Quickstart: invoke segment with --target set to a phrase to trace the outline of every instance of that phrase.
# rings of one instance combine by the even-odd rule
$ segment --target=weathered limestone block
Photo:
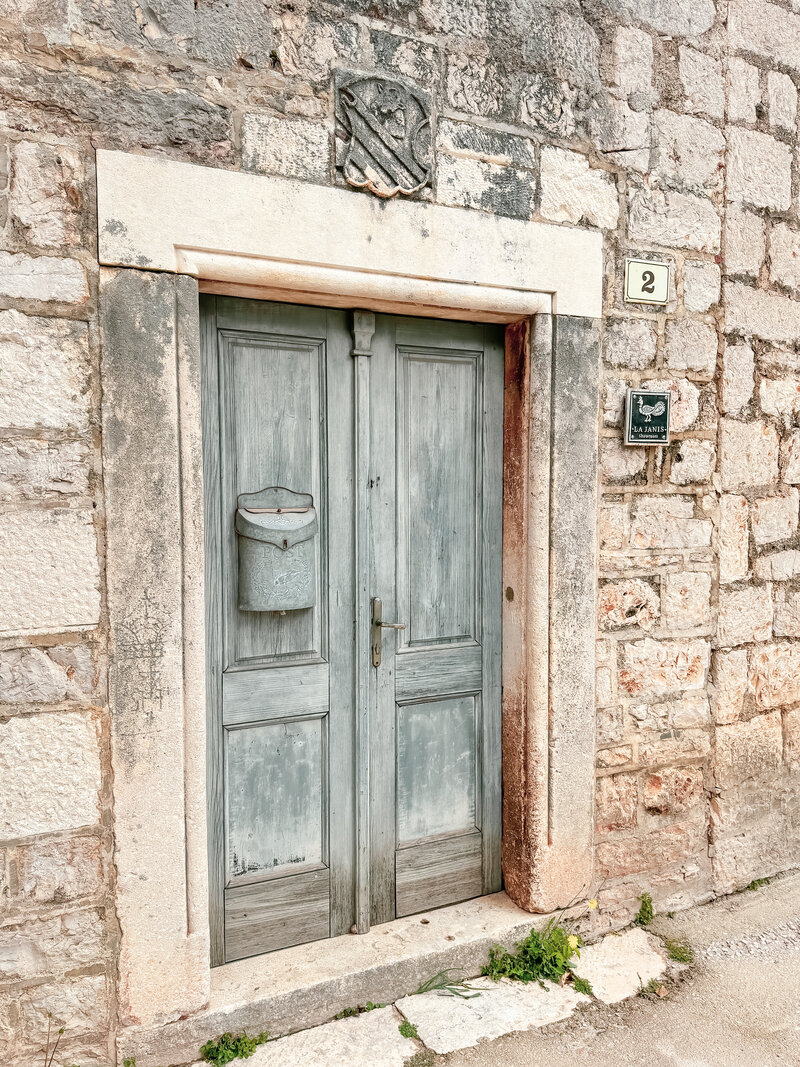
[[[720,590],[718,625],[716,642],[718,646],[727,647],[748,643],[768,640],[772,636],[773,607],[769,587],[747,587],[734,589],[730,588]]]
[[[640,745],[640,761],[648,766],[664,766],[689,761],[704,760],[711,750],[709,734],[703,730],[685,730],[657,740]]]
[[[618,774],[599,778],[597,782],[595,809],[595,829],[600,834],[634,828],[637,822],[638,788],[638,780],[636,775],[628,774]]]
[[[624,379],[606,379],[604,386],[603,411],[603,424],[605,427],[622,428],[623,420],[628,384]]]
[[[619,767],[631,762],[632,758],[632,747],[629,745],[621,745],[612,748],[608,748],[597,752],[596,763],[598,768],[607,769]]]
[[[681,814],[702,801],[704,790],[703,773],[700,768],[686,768],[669,768],[648,776],[644,779],[643,788],[644,805],[647,810],[662,815],[676,815]]]
[[[679,51],[679,74],[686,98],[687,110],[692,113],[704,114],[711,118],[720,119],[724,116],[725,104],[725,81],[720,61],[688,46],[680,46]]]
[[[412,38],[371,28],[369,32],[370,43],[375,59],[375,65],[379,70],[392,71],[422,87],[431,89],[439,85],[441,78],[441,63],[439,49],[431,44]]]
[[[574,113],[578,92],[566,82],[543,74],[523,74],[520,81],[519,102],[519,120],[523,126],[530,126],[564,139],[571,137],[576,131],[576,119]]]
[[[789,76],[775,71],[769,71],[767,77],[767,92],[769,121],[771,125],[789,133],[794,133],[796,125],[798,100],[798,93],[793,81]]]
[[[770,237],[770,276],[773,281],[790,289],[797,289],[800,285],[800,232],[791,229],[784,223],[777,223],[772,227]]]
[[[92,629],[98,624],[100,605],[98,555],[92,510],[19,511],[7,514],[0,528],[0,587],[5,591],[0,605],[0,635],[31,634]]]
[[[603,6],[613,13],[624,18],[631,18],[641,22],[659,33],[680,37],[685,36],[698,36],[706,32],[714,24],[715,12],[713,0],[601,0]]]
[[[191,54],[218,68],[224,68],[233,66],[258,69],[263,69],[268,65],[272,30],[271,20],[266,18],[263,6],[256,0],[236,0],[235,4],[222,7],[215,4],[195,4],[193,12],[193,33],[190,45]]]
[[[600,628],[604,630],[612,630],[635,625],[648,631],[658,619],[660,611],[658,594],[649,583],[639,579],[624,579],[619,581],[607,583],[600,588],[598,599],[598,617]]]
[[[723,417],[720,422],[720,470],[723,490],[737,490],[750,487],[774,485],[778,479],[778,463],[779,441],[776,430],[770,424],[760,421],[746,423]]]
[[[800,770],[800,708],[783,712],[783,754],[784,762],[793,770]]]
[[[670,629],[685,630],[708,625],[710,621],[711,576],[704,572],[667,573],[663,578],[662,597],[663,624]]]
[[[800,644],[789,642],[783,642],[758,650],[752,655],[750,665],[750,685],[758,707],[768,709],[800,702]]]
[[[675,641],[656,641],[648,638],[643,641],[627,643],[624,647],[622,665],[619,674],[619,684],[627,695],[656,697],[682,690],[702,689],[705,684],[709,661],[709,648],[707,640],[691,639]]]
[[[526,137],[476,125],[466,122],[440,118],[436,126],[437,147],[442,151],[452,155],[458,155],[481,159],[488,162],[534,169],[537,165],[537,145],[533,139]]]
[[[635,111],[626,101],[607,96],[598,108],[592,110],[589,115],[589,134],[597,150],[605,155],[608,160],[623,166],[629,171],[647,172],[650,164],[651,130],[650,115],[645,111]]]
[[[49,1028],[52,1043],[52,1033],[63,1027],[66,1040],[87,1034],[108,1032],[108,1005],[105,975],[97,975],[68,979],[55,984],[40,985],[24,991],[20,999],[21,1037],[32,1043],[46,1042]]]
[[[791,179],[792,153],[790,148],[769,135],[732,126],[728,131],[726,198],[730,200],[778,211],[787,210],[791,204]]]
[[[800,637],[800,595],[796,592],[787,592],[778,590],[775,597],[775,615],[773,627],[773,631],[776,637]]]
[[[600,464],[603,481],[612,484],[620,484],[634,479],[644,471],[647,463],[647,454],[645,449],[625,446],[619,438],[604,438],[601,445]]]
[[[711,718],[708,697],[703,694],[690,694],[675,700],[667,701],[661,706],[665,708],[668,724],[675,729],[682,730],[700,726],[707,727],[711,725]]]
[[[800,16],[781,6],[761,0],[730,0],[728,20],[730,46],[774,61],[800,73]]]
[[[714,770],[717,787],[724,789],[737,785],[749,778],[762,777],[777,769],[782,761],[783,747],[782,725],[780,712],[774,711],[753,717],[747,721],[717,726],[715,745]]]
[[[793,430],[782,439],[781,445],[780,462],[782,479],[789,484],[794,485],[800,484],[800,430]]]
[[[97,731],[91,718],[83,713],[55,712],[13,716],[0,724],[0,779],[4,783],[0,795],[0,839],[20,837],[96,824],[99,817],[100,764]]]
[[[330,180],[331,132],[327,126],[302,119],[277,118],[268,114],[246,113],[242,125],[242,141],[243,167],[247,170],[321,182]]]
[[[700,118],[687,115],[680,115],[668,110],[658,110],[654,116],[654,172],[681,183],[691,190],[715,192],[722,187],[722,166],[725,150],[725,138],[718,128]]]
[[[82,265],[75,260],[46,256],[35,257],[22,253],[0,252],[0,296],[11,298],[64,303],[82,303],[89,296],[85,271]]]
[[[643,383],[643,387],[658,391],[667,389],[672,393],[671,410],[671,428],[673,432],[678,433],[687,431],[697,422],[700,412],[700,391],[696,385],[685,378],[679,379],[652,379]]]
[[[605,362],[612,366],[633,369],[643,369],[651,365],[655,360],[656,348],[655,324],[648,319],[610,319],[606,321],[603,342],[603,357]]]
[[[446,85],[449,104],[456,110],[486,117],[496,116],[513,111],[513,103],[511,99],[511,88],[503,71],[495,64],[482,57],[461,55],[455,55],[448,60]]]
[[[653,41],[650,35],[638,29],[627,26],[619,26],[614,33],[613,44],[613,82],[620,95],[650,91],[653,68]]]
[[[622,740],[624,729],[624,717],[621,707],[598,707],[596,723],[596,734],[598,744],[613,744]]]
[[[686,260],[684,264],[684,305],[688,311],[699,312],[705,312],[720,301],[721,285],[721,272],[718,264],[701,261]]]
[[[719,579],[721,584],[727,584],[746,578],[748,573],[749,559],[748,502],[743,496],[725,494],[720,498],[718,536],[717,546],[719,559]]]
[[[602,506],[600,516],[600,536],[601,546],[606,549],[613,550],[622,548],[626,538],[627,514],[626,505],[620,505]]]
[[[645,245],[652,243],[657,245],[716,253],[720,251],[721,220],[713,204],[706,198],[676,192],[646,189],[638,189],[631,192],[629,202],[628,230],[631,241]]]
[[[67,698],[68,686],[67,670],[52,659],[45,650],[30,647],[0,651],[0,703],[9,704],[41,703],[46,704],[57,703]]]
[[[796,811],[800,793],[796,788],[792,789],[789,780],[797,775],[781,776],[772,771],[767,789],[762,778],[750,779],[712,799],[714,889],[718,893],[729,893],[746,886],[755,878],[768,877],[797,863],[800,853],[796,824],[789,813]]]
[[[103,873],[101,841],[98,837],[75,837],[67,841],[43,842],[22,847],[18,851],[19,877],[19,891],[22,898],[32,903],[62,903],[95,893],[101,888]]]
[[[604,171],[590,168],[588,157],[580,153],[564,151],[556,147],[544,146],[541,153],[541,212],[544,217],[556,221],[577,224],[584,218],[589,224],[608,229],[616,228],[619,216],[619,205],[615,179]]]
[[[760,85],[760,70],[738,57],[731,57],[728,62],[728,109],[727,118],[728,122],[741,122],[753,124],[757,121],[757,108],[761,100]]]
[[[726,345],[723,350],[722,363],[722,374],[720,386],[720,409],[724,412],[735,415],[751,400],[754,387],[754,351],[749,345]]]
[[[48,248],[80,244],[80,220],[84,194],[82,188],[83,174],[80,156],[73,149],[28,142],[14,144],[12,159],[12,179],[9,196],[9,207],[11,219],[21,236],[34,247]]]
[[[728,275],[742,275],[757,276],[766,254],[766,224],[761,217],[735,204],[729,204],[725,219],[725,245],[724,258],[725,270]]]
[[[713,677],[715,689],[714,714],[716,724],[730,724],[738,721],[742,713],[744,700],[748,687],[748,667],[747,652],[743,650],[727,651],[716,651],[713,655]]]
[[[690,319],[678,319],[667,322],[665,353],[667,367],[671,370],[688,371],[702,375],[713,376],[716,364],[718,343],[716,331],[713,326]]]
[[[671,864],[677,864],[691,856],[707,851],[705,820],[701,807],[697,805],[683,819],[670,826],[655,831],[638,838],[628,838],[622,841],[602,841],[596,847],[597,872],[602,876],[611,878],[659,869]]]
[[[534,213],[535,179],[532,171],[471,158],[440,155],[438,163],[436,187],[438,202],[448,205],[488,210],[498,214],[527,219]]]
[[[631,544],[636,548],[681,548],[704,547],[710,544],[712,524],[710,520],[694,518],[694,502],[692,498],[669,496],[655,497],[638,497],[634,504],[631,526]]]
[[[587,90],[596,90],[600,89],[599,66],[600,42],[592,26],[567,6],[553,7],[549,5],[543,5],[530,19],[523,16],[523,48],[525,57],[533,68]]]
[[[772,581],[787,581],[800,574],[800,551],[793,549],[773,553],[763,556],[756,560],[754,568],[755,577],[759,580]]]
[[[798,529],[798,490],[792,489],[783,495],[758,499],[752,504],[751,519],[754,540],[759,546],[790,538]]]
[[[0,500],[12,501],[30,499],[46,495],[57,494],[61,496],[87,494],[88,488],[90,454],[88,445],[81,441],[65,441],[53,442],[22,437],[12,440],[0,441]]]
[[[35,979],[65,972],[99,963],[103,960],[105,947],[103,925],[100,917],[96,911],[76,911],[48,919],[37,919],[0,927],[0,981]]]
[[[686,438],[679,443],[673,456],[669,479],[672,484],[685,485],[705,482],[710,479],[716,464],[716,451],[713,441]]]

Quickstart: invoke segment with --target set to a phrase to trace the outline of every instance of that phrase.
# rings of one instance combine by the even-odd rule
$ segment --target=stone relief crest
[[[354,74],[338,70],[336,75],[335,104],[337,123],[337,165],[348,183],[358,188],[366,188],[380,197],[391,197],[399,193],[407,195],[418,192],[431,181],[431,112],[429,98],[421,91],[383,76]]]

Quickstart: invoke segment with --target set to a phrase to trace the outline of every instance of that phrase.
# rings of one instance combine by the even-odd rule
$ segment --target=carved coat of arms
[[[431,181],[431,111],[427,95],[402,83],[380,76],[368,76],[338,71],[336,83],[336,116],[339,127],[337,141],[337,162],[347,183],[359,188],[366,188],[381,197],[392,197],[399,192],[408,195],[417,192]]]

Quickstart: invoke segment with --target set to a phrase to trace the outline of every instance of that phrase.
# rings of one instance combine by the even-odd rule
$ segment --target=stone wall
[[[603,487],[599,600],[596,853],[601,922],[622,922],[645,889],[665,908],[699,901],[800,862],[800,542],[797,531],[800,476],[800,242],[797,93],[800,82],[800,3],[756,0],[351,0],[342,4],[253,0],[0,1],[0,506],[0,1060],[22,1067],[40,1063],[49,1010],[67,1029],[58,1063],[95,1067],[113,1062],[115,927],[113,911],[112,789],[105,687],[104,543],[93,158],[97,146],[135,150],[315,182],[334,182],[332,69],[339,65],[406,77],[431,93],[438,116],[435,186],[423,196],[445,204],[605,231],[604,387],[599,422]],[[621,445],[622,402],[627,385],[667,382],[673,394],[674,443],[663,451]],[[671,261],[674,283],[666,310],[624,304],[621,291],[623,258],[632,253]]]

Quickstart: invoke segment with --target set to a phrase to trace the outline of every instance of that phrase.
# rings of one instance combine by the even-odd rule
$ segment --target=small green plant
[[[136,1062],[135,1057],[128,1057],[123,1060],[123,1067],[136,1067]]]
[[[267,1032],[263,1032],[256,1037],[251,1038],[245,1033],[235,1036],[228,1032],[223,1034],[216,1040],[210,1040],[204,1044],[200,1050],[200,1054],[203,1061],[222,1067],[238,1057],[244,1059],[248,1058],[253,1055],[257,1047],[268,1042],[269,1036]]]
[[[753,880],[746,886],[746,890],[751,891],[755,891],[770,884],[772,878],[759,878]]]
[[[634,924],[643,928],[650,925],[654,916],[654,912],[652,896],[648,893],[644,893],[638,898],[640,902],[640,907],[634,919]]]
[[[345,1018],[354,1017],[386,1006],[385,1004],[368,1001],[363,1005],[357,1005],[353,1007],[347,1007],[334,1016],[334,1020],[340,1020]]]
[[[434,1067],[435,1061],[434,1053],[427,1049],[423,1049],[418,1051],[409,1059],[405,1061],[405,1067]]]
[[[419,1040],[419,1035],[416,1026],[406,1019],[405,1018],[398,1028],[401,1035],[405,1038],[416,1040]]]
[[[686,964],[690,964],[694,958],[694,951],[690,946],[676,940],[669,939],[665,939],[665,946],[669,959]]]
[[[52,1067],[53,1062],[62,1036],[64,1032],[64,1027],[58,1029],[55,1043],[51,1051],[50,1047],[51,1035],[52,1015],[48,1011],[48,1028],[46,1046],[44,1050],[44,1067]]]
[[[415,995],[431,992],[438,992],[442,995],[448,995],[457,996],[463,999],[472,999],[480,995],[480,990],[476,990],[472,987],[456,972],[449,970],[443,970],[420,985]],[[450,973],[455,974],[452,978]]]
[[[589,996],[593,995],[591,984],[588,980],[575,976],[573,979],[573,987],[577,993],[583,994]]]
[[[570,970],[573,957],[580,957],[580,937],[555,924],[552,918],[541,933],[534,928],[527,937],[518,943],[513,953],[497,946],[490,950],[489,961],[482,969],[481,974],[496,980],[506,977],[526,982],[535,981],[541,982],[545,979],[556,982]]]
[[[651,999],[655,996],[662,997],[666,995],[666,988],[656,979],[652,979],[645,985],[640,986],[639,995]]]

